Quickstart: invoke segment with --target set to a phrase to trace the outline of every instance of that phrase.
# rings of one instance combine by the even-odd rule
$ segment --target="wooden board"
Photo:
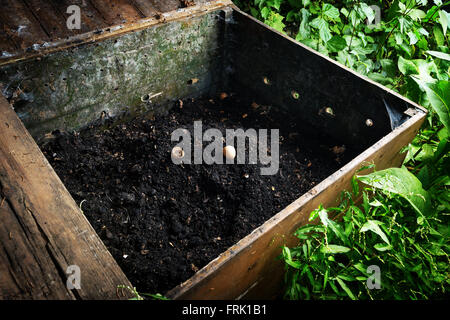
[[[378,170],[394,166],[399,166],[406,155],[398,152],[412,140],[417,133],[426,116],[422,110],[417,109],[417,113],[398,128],[383,138],[341,169],[326,179],[247,236],[218,257],[198,272],[190,279],[167,293],[168,298],[177,299],[275,299],[280,293],[283,285],[284,265],[276,259],[281,253],[281,245],[294,246],[298,241],[293,235],[295,230],[308,222],[309,214],[321,204],[325,207],[334,206],[342,190],[351,190],[350,179],[363,164],[374,163]]]
[[[0,299],[111,299],[128,298],[130,294],[122,295],[117,293],[117,285],[131,285],[89,223],[15,113],[4,98],[0,96],[0,281]],[[66,287],[68,266],[77,265],[80,269],[81,290],[70,290]]]
[[[120,24],[130,22],[135,22],[140,19],[144,17],[138,10],[131,1],[125,0],[91,0],[92,5],[99,11],[104,19],[108,25]]]
[[[148,28],[155,25],[201,15],[231,5],[231,0],[198,0],[195,5],[177,10],[182,6],[180,0],[173,0],[166,2],[162,0],[117,0],[113,1],[95,0],[76,0],[72,1],[66,0],[53,0],[46,6],[54,9],[53,13],[46,13],[47,16],[52,16],[60,20],[56,22],[44,22],[37,19],[34,14],[22,1],[37,1],[35,0],[0,0],[0,4],[5,3],[3,11],[0,11],[0,26],[3,30],[4,37],[9,35],[11,39],[5,46],[7,50],[0,51],[0,66],[13,64],[22,61],[45,56],[51,53],[62,51],[88,43],[92,43]],[[65,24],[69,15],[64,11],[68,8],[63,3],[80,4],[82,20],[81,30],[64,31],[59,35],[48,35],[44,29],[53,29],[50,24],[64,25],[63,29],[67,29]],[[19,33],[15,31],[25,24],[28,27]]]

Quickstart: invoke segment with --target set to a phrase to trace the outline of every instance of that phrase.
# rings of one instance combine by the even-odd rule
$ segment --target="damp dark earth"
[[[155,117],[152,113],[132,117],[127,114],[112,119],[105,115],[93,124],[77,132],[52,132],[39,146],[83,212],[129,279],[139,292],[164,293],[191,277],[197,271],[342,166],[358,153],[292,117],[270,106],[259,104],[251,99],[230,94],[222,94],[217,96],[175,101],[169,111]],[[280,148],[279,169],[276,175],[260,175],[261,164],[220,165],[192,164],[175,165],[171,159],[171,150],[177,143],[171,141],[171,132],[184,127],[193,134],[193,121],[202,121],[203,129],[217,128],[225,135],[225,129],[280,129]]]

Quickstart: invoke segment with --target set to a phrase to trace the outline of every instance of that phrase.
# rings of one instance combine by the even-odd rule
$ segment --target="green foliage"
[[[395,0],[391,1],[371,0],[316,1],[306,0],[234,0],[239,7],[278,30],[418,103],[429,110],[427,121],[408,148],[404,163],[408,169],[388,169],[357,178],[369,186],[363,193],[363,206],[353,204],[350,194],[346,193],[339,208],[320,209],[313,212],[313,218],[320,218],[321,225],[301,227],[296,234],[302,242],[297,248],[283,248],[283,259],[286,264],[287,297],[292,298],[429,298],[439,293],[443,294],[448,286],[448,215],[450,211],[450,156],[449,128],[450,124],[450,58],[449,40],[450,16],[448,10],[450,1],[438,0]],[[381,291],[367,290],[364,284],[367,277],[367,267],[374,262],[384,269],[383,287]],[[334,222],[328,218],[328,212],[344,216],[342,221]],[[359,193],[358,185],[353,183],[353,193]],[[381,9],[381,17],[377,15],[374,5]]]
[[[344,191],[340,207],[325,209],[321,207],[311,213],[310,222],[317,219],[318,224],[312,224],[299,228],[295,234],[300,241],[298,246],[292,248],[284,247],[281,256],[286,268],[285,280],[287,288],[284,297],[291,299],[414,299],[445,298],[450,286],[448,213],[443,208],[431,211],[425,215],[418,208],[424,203],[416,201],[427,194],[419,181],[405,169],[394,168],[381,171],[356,178],[368,185],[362,192],[363,202],[361,206],[356,206],[352,199],[360,194],[356,180],[354,180],[354,195]],[[380,271],[380,289],[370,288],[367,281],[372,282],[370,266],[377,266]],[[390,177],[395,177],[398,184],[392,184]],[[332,220],[329,216],[338,217]]]

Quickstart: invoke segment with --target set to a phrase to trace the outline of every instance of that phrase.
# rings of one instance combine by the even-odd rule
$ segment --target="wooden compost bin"
[[[297,242],[292,232],[307,222],[310,212],[321,204],[326,207],[335,205],[340,192],[349,188],[351,178],[364,163],[375,163],[377,170],[400,165],[405,155],[399,151],[415,137],[426,115],[425,110],[399,95],[271,29],[236,8],[228,1],[208,1],[180,10],[160,14],[132,23],[81,33],[73,37],[0,59],[0,81],[5,98],[0,100],[0,299],[103,299],[126,298],[130,295],[117,295],[117,285],[131,285],[41,152],[33,139],[40,140],[48,131],[78,129],[98,118],[104,110],[113,115],[122,111],[125,105],[132,113],[153,112],[157,115],[169,102],[184,98],[213,94],[221,91],[250,93],[276,108],[286,110],[299,121],[329,134],[350,145],[366,146],[366,150],[223,253],[188,280],[168,292],[167,296],[174,299],[261,299],[277,297],[282,286],[283,264],[276,259],[283,244],[292,245]],[[66,288],[66,268],[71,265],[82,266],[82,286],[80,290]],[[330,117],[320,111],[331,107],[335,116]],[[144,97],[155,95],[150,104]],[[292,92],[298,92],[299,99],[293,97]],[[199,79],[194,83],[188,83],[192,78]]]

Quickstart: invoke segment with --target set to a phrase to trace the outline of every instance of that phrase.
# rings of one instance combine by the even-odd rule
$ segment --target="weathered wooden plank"
[[[12,298],[17,299],[116,299],[124,297],[117,295],[116,289],[118,285],[131,285],[62,183],[20,120],[4,98],[0,96],[0,253],[0,299]],[[79,266],[81,273],[81,289],[69,290],[66,285],[67,268],[72,265]]]
[[[72,5],[76,5],[80,7],[81,21],[81,30],[73,29],[72,32],[78,34],[96,30],[108,26],[101,15],[92,5],[89,1],[83,0],[52,0],[51,2],[53,7],[56,9],[63,18],[63,21],[67,21],[70,15],[67,12],[67,8]]]
[[[4,30],[12,39],[18,48],[24,49],[29,47],[36,43],[41,43],[49,40],[49,37],[41,27],[39,23],[22,1],[12,0],[0,0],[0,21],[2,21]]]
[[[69,36],[73,35],[72,30],[68,29],[66,25],[66,21],[62,15],[52,6],[51,2],[42,0],[23,0],[33,14],[37,19],[42,27],[50,37],[53,40],[60,38],[65,38]]]
[[[126,0],[90,0],[93,5],[102,15],[106,22],[110,25],[126,23],[134,22],[144,17],[134,6],[132,3]]]
[[[174,299],[234,299],[238,298],[249,299],[268,299],[275,298],[281,291],[283,283],[283,263],[276,259],[281,253],[281,246],[285,245],[292,246],[299,242],[293,235],[295,230],[308,222],[309,214],[321,204],[325,207],[335,206],[341,191],[351,189],[350,179],[363,164],[374,163],[379,170],[401,164],[406,155],[398,152],[410,142],[417,133],[427,114],[418,109],[417,114],[408,120],[398,128],[383,138],[341,169],[326,179],[265,223],[202,269],[189,280],[170,291],[167,295]]]
[[[110,28],[111,22],[103,20],[106,25],[104,28],[85,32],[75,35],[69,39],[64,39],[56,41],[47,42],[45,46],[36,47],[35,50],[18,50],[11,56],[4,57],[0,57],[0,66],[17,63],[17,62],[47,55],[51,53],[65,50],[88,43],[97,42],[129,33],[134,32],[160,24],[172,21],[194,17],[232,5],[231,0],[209,0],[204,2],[199,2],[197,6],[192,6],[184,10],[164,13],[160,16],[150,17],[153,19],[143,19],[133,23],[128,23],[124,24],[119,27]],[[41,43],[50,39],[47,36],[43,37],[30,37],[31,41],[35,41]],[[1,1],[13,1],[11,0],[0,0]],[[23,39],[18,38],[20,43]],[[21,13],[27,11],[18,11]],[[22,46],[23,49],[28,47]]]
[[[17,50],[17,47],[12,40],[10,36],[6,33],[7,28],[5,25],[0,22],[0,56],[6,56],[13,53]]]
[[[153,6],[148,0],[130,0],[131,3],[146,17],[151,17],[155,15],[156,14],[160,13],[158,9]]]
[[[163,12],[167,12],[175,10],[177,10],[181,5],[179,0],[148,0],[154,8],[155,7],[158,11]]]

